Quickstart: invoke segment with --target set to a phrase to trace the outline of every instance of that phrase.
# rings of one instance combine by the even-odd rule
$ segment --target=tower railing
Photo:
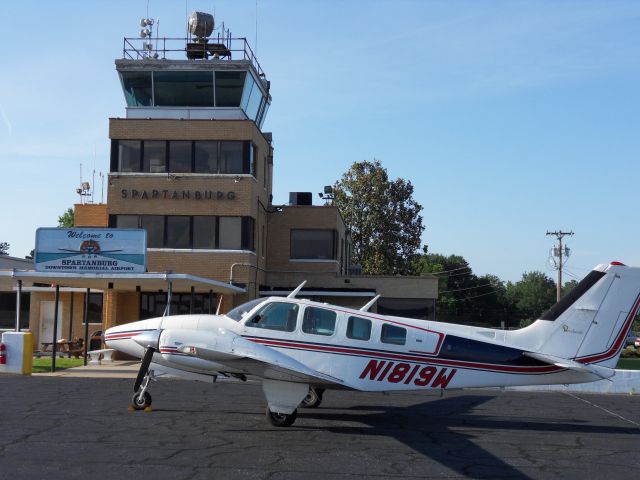
[[[210,38],[199,42],[192,38],[167,37],[149,38],[125,37],[123,44],[123,58],[133,60],[172,59],[217,60],[249,60],[261,77],[265,76],[255,55],[245,37],[234,38],[223,36]]]

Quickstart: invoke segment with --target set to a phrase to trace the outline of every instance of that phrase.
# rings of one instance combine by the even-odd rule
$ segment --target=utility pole
[[[570,255],[570,249],[565,246],[563,250],[563,237],[568,235],[573,237],[574,233],[573,231],[565,232],[561,230],[551,232],[547,230],[546,234],[548,236],[555,236],[558,240],[558,245],[552,248],[550,257],[553,261],[554,265],[558,272],[557,289],[557,301],[559,302],[561,297],[562,279],[562,271],[565,260],[562,257],[568,258]],[[558,257],[558,262],[556,263],[555,257]]]

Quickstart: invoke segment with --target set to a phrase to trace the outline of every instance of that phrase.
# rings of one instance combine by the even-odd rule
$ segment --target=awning
[[[0,270],[0,281],[5,284],[9,281],[16,281],[21,280],[28,283],[55,284],[66,287],[87,288],[98,290],[113,289],[117,291],[136,291],[138,287],[142,291],[166,290],[171,282],[173,292],[188,292],[193,287],[196,292],[210,292],[233,295],[243,293],[247,290],[228,283],[188,274],[155,272],[111,274],[89,273],[78,274],[74,273],[46,273],[29,270]]]

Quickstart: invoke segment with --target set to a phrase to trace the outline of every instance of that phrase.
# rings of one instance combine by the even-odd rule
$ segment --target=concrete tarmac
[[[383,394],[328,391],[319,409],[300,409],[296,423],[290,428],[274,428],[266,422],[264,398],[259,383],[228,383],[207,384],[170,379],[152,383],[150,391],[154,400],[152,412],[128,411],[133,381],[125,378],[25,377],[0,375],[0,478],[5,479],[218,479],[316,479],[329,480],[349,478],[409,479],[424,478],[497,478],[574,479],[621,478],[636,475],[640,466],[640,396],[600,395],[548,392],[525,392],[490,390],[469,390],[446,393],[442,399],[437,393]]]

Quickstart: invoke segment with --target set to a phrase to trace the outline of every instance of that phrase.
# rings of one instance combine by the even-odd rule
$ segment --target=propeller
[[[134,392],[137,392],[141,385],[148,371],[154,354],[158,349],[161,330],[157,330],[145,332],[133,337],[133,340],[146,349],[142,361],[141,366],[134,384]]]

